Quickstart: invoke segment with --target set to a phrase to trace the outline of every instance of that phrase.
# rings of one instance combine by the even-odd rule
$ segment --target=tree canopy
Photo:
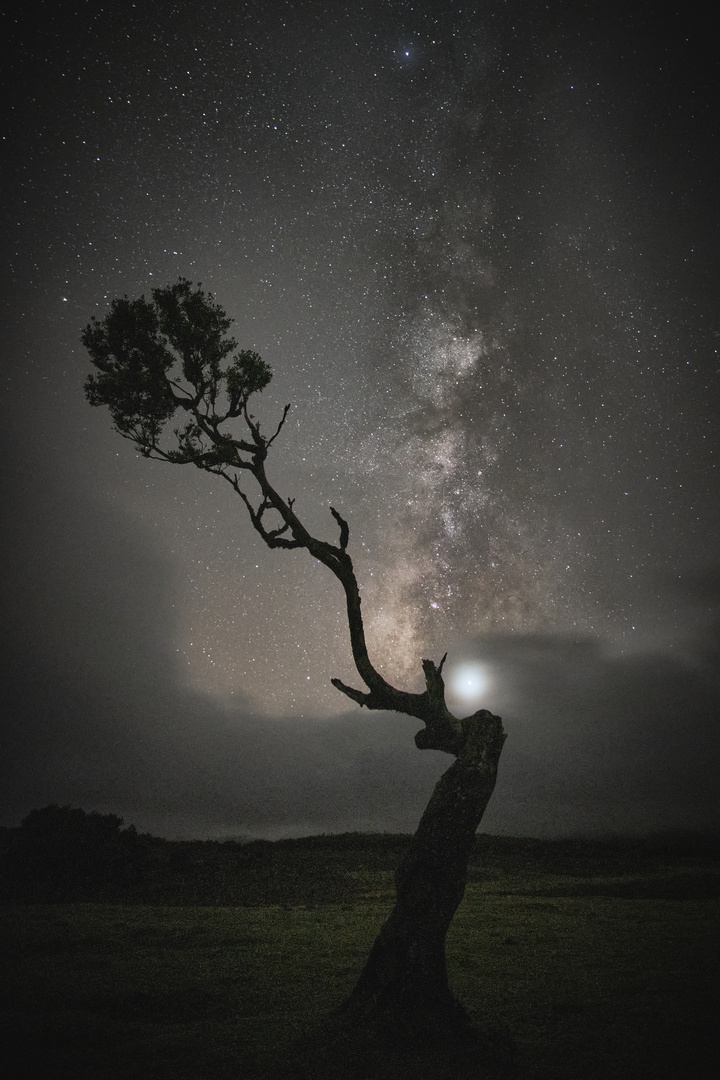
[[[117,431],[137,444],[144,456],[155,457],[177,463],[194,463],[204,469],[225,463],[243,468],[238,452],[253,453],[258,444],[232,438],[225,425],[243,415],[248,422],[247,407],[251,395],[267,387],[273,373],[256,352],[238,349],[235,339],[225,336],[233,322],[211,296],[182,277],[175,285],[152,290],[152,300],[120,298],[112,301],[109,314],[101,321],[94,318],[81,335],[98,373],[89,376],[84,387],[90,404],[108,406]],[[179,412],[186,422],[173,429],[174,443],[163,441],[167,424]]]

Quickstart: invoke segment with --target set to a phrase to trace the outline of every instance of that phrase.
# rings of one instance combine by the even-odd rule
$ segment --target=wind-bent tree
[[[337,1024],[371,1038],[400,1040],[415,1046],[447,1044],[472,1037],[468,1016],[449,989],[445,956],[445,935],[464,893],[469,855],[477,829],[495,784],[498,762],[505,737],[500,718],[483,709],[459,720],[446,707],[442,670],[444,661],[421,660],[426,690],[416,694],[392,687],[373,665],[366,645],[358,584],[348,550],[349,526],[338,511],[329,507],[339,533],[336,544],[311,535],[296,513],[293,499],[282,497],[266,475],[266,459],[285,422],[290,406],[286,407],[275,430],[267,436],[251,411],[251,398],[270,383],[271,368],[253,351],[238,350],[236,341],[226,336],[232,321],[209,295],[182,278],[176,284],[152,291],[152,299],[116,299],[102,320],[93,319],[81,336],[96,370],[84,386],[90,405],[108,407],[117,432],[137,445],[144,456],[176,464],[190,464],[226,480],[245,505],[253,526],[269,548],[304,548],[337,578],[345,593],[352,657],[365,688],[359,690],[333,678],[333,686],[362,707],[411,715],[424,725],[414,738],[418,748],[444,751],[456,759],[438,782],[410,846],[396,874],[396,904],[375,943],[355,989],[337,1012]]]

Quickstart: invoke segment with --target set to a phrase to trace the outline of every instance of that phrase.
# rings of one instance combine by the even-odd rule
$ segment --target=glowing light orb
[[[466,662],[459,665],[452,670],[449,680],[449,687],[453,695],[467,704],[474,704],[479,702],[487,687],[487,676],[482,666],[475,662]]]

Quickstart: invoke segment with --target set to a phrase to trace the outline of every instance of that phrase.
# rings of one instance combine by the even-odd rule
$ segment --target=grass
[[[268,1060],[313,1026],[349,992],[392,901],[392,874],[382,860],[342,856],[344,887],[333,889],[332,902],[319,902],[312,884],[314,853],[292,849],[292,902],[249,906],[163,906],[86,903],[8,906],[0,910],[3,979],[1,1044],[11,1080],[251,1080]],[[522,858],[506,868],[494,864],[485,881],[472,879],[447,940],[452,986],[479,1025],[511,1034],[516,1044],[519,1080],[699,1080],[720,1075],[716,1030],[720,1001],[719,901],[705,862],[655,863],[639,869],[635,860],[625,874],[583,864],[576,874],[536,866],[523,874]],[[298,879],[304,864],[310,902],[298,898]]]
[[[718,975],[720,956],[717,901],[632,900],[611,896],[484,898],[476,885],[450,931],[448,953],[456,991],[478,1022],[512,1031],[523,1076],[535,1080],[595,1080],[714,1076],[708,1064],[718,1005]]]

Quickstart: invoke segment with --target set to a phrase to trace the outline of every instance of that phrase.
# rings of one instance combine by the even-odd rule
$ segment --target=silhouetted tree
[[[295,511],[293,499],[281,497],[266,475],[267,454],[283,428],[290,406],[286,406],[276,428],[267,436],[251,411],[251,398],[270,383],[271,369],[254,351],[240,350],[227,333],[232,321],[209,295],[182,278],[175,285],[152,290],[152,299],[116,299],[102,320],[93,319],[81,337],[97,372],[87,379],[86,392],[90,404],[108,406],[117,432],[137,445],[144,456],[178,464],[191,464],[226,481],[245,505],[253,526],[269,548],[305,549],[337,578],[344,590],[353,660],[365,687],[359,690],[333,678],[333,686],[362,707],[400,712],[418,718],[424,725],[414,738],[418,748],[445,751],[455,759],[436,786],[410,848],[396,873],[396,905],[379,935],[355,989],[336,1015],[336,1027],[378,1043],[390,1040],[414,1046],[456,1046],[458,1041],[474,1042],[468,1016],[449,989],[445,956],[446,932],[465,890],[468,856],[479,824],[494,787],[499,759],[505,737],[500,718],[483,709],[459,720],[446,707],[442,670],[444,661],[421,660],[426,690],[414,694],[394,687],[379,673],[369,657],[362,620],[360,592],[349,553],[349,525],[335,508],[329,507],[339,533],[335,544],[311,535]]]
[[[14,888],[19,897],[27,901],[49,902],[101,898],[121,892],[134,883],[143,864],[143,850],[133,825],[124,830],[122,819],[112,814],[87,813],[78,807],[52,805],[29,812],[17,829],[10,830],[7,845],[0,861],[7,883]]]

